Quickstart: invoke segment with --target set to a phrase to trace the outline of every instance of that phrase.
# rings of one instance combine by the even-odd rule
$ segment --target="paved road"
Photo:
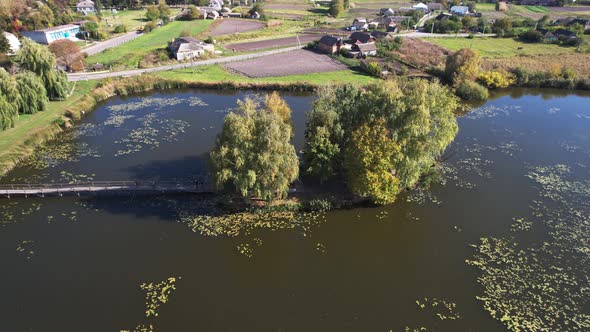
[[[121,36],[109,39],[105,41],[97,43],[93,45],[83,49],[81,51],[89,55],[93,55],[101,52],[105,50],[122,44],[130,41],[139,37],[143,35],[143,34],[137,31],[133,31]]]
[[[176,64],[149,68],[128,70],[123,71],[111,72],[87,73],[78,73],[68,74],[68,80],[71,82],[87,80],[102,79],[110,77],[116,77],[123,76],[123,77],[139,75],[146,73],[194,67],[225,63],[239,61],[261,57],[268,55],[288,52],[303,48],[299,46],[291,47],[267,51],[249,54],[240,55],[221,58]]]

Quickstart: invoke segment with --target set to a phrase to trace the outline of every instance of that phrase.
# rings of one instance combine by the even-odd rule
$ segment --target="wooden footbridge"
[[[187,193],[194,194],[207,194],[213,192],[213,187],[209,182],[203,181],[188,181],[184,182],[164,181],[94,181],[92,182],[62,183],[34,184],[8,184],[0,185],[0,197],[36,197],[72,195],[89,195],[103,193],[108,193],[129,195],[140,194],[148,195],[171,194]]]

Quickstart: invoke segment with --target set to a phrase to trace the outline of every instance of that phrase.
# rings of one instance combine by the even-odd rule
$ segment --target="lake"
[[[181,196],[155,197],[108,196],[0,198],[0,259],[4,265],[0,274],[0,331],[122,331],[152,324],[154,331],[406,331],[504,331],[508,328],[489,312],[511,312],[507,321],[533,322],[529,330],[548,325],[552,330],[577,331],[590,319],[590,202],[590,93],[516,89],[494,94],[489,101],[458,117],[460,133],[443,158],[444,181],[429,190],[418,189],[402,194],[394,205],[337,210],[317,214],[292,228],[268,227],[245,229],[235,236],[208,236],[180,221],[188,207],[198,207],[190,213],[207,213],[202,197]],[[184,90],[113,98],[101,104],[78,125],[42,149],[3,178],[2,183],[38,183],[115,180],[191,180],[208,171],[207,156],[223,123],[223,117],[244,97],[264,98],[255,92]],[[295,132],[293,142],[297,150],[303,149],[305,118],[314,98],[308,95],[282,93],[291,108]],[[176,288],[159,308],[157,317],[146,317],[146,293],[139,287],[143,283],[158,283],[174,276]]]

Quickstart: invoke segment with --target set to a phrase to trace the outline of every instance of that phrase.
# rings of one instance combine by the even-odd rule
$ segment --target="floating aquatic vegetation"
[[[92,174],[88,175],[84,174],[75,174],[65,171],[62,170],[60,173],[60,177],[61,181],[70,184],[74,184],[78,183],[91,182],[93,181],[96,174]]]
[[[547,239],[540,243],[528,243],[521,235],[531,227],[532,223],[528,218],[516,219],[511,227],[512,233],[505,238],[482,238],[475,247],[478,253],[466,263],[476,267],[481,271],[477,281],[484,287],[484,295],[478,297],[487,311],[513,331],[581,331],[590,329],[590,315],[587,310],[587,302],[590,297],[590,280],[587,273],[590,269],[590,182],[566,179],[572,171],[565,164],[546,167],[534,167],[526,175],[540,185],[540,195],[544,201],[534,201],[531,207],[531,215],[548,229]]]
[[[521,112],[523,107],[516,105],[499,106],[495,105],[487,105],[482,107],[476,108],[474,109],[465,116],[465,118],[470,119],[475,119],[492,118],[501,115],[508,116],[514,112]]]
[[[140,288],[146,292],[146,317],[152,316],[157,317],[160,306],[168,302],[171,292],[176,289],[175,282],[176,284],[176,277],[169,277],[169,278],[156,284],[154,283],[141,283]]]
[[[580,113],[576,114],[576,117],[580,119],[585,119],[590,120],[590,114],[578,114]]]
[[[247,234],[252,230],[258,228],[265,228],[273,230],[286,229],[299,229],[305,237],[311,227],[325,220],[325,214],[320,212],[270,211],[272,212],[245,212],[230,214],[224,214],[216,216],[206,215],[181,215],[180,221],[187,224],[192,231],[208,236],[224,236],[235,237],[242,233]]]
[[[516,152],[521,152],[522,150],[515,141],[508,141],[510,142],[505,142],[500,144],[499,147],[499,151],[503,153],[512,157],[514,157]]]
[[[404,330],[406,332],[424,332],[428,331],[426,327],[422,327],[424,326],[414,328],[412,327],[406,326]],[[393,330],[390,330],[390,332],[393,332]]]
[[[119,140],[115,141],[115,143],[124,145],[125,149],[118,150],[114,156],[118,156],[130,154],[141,151],[145,147],[149,146],[154,149],[160,146],[161,141],[165,141],[169,142],[176,141],[179,135],[186,132],[186,129],[191,125],[187,122],[182,120],[168,119],[161,119],[157,117],[157,114],[151,113],[140,119],[142,126],[133,130],[125,137]]]
[[[429,190],[421,187],[417,187],[410,192],[406,197],[406,202],[420,204],[424,204],[427,202],[438,205],[443,203]]]
[[[201,99],[202,98],[192,96],[194,97],[189,97],[187,101],[188,101],[189,106],[193,107],[198,106],[208,106],[208,104]]]
[[[75,129],[72,133],[72,137],[74,138],[85,137],[94,137],[102,135],[102,127],[98,125],[91,123],[84,123],[77,125]]]
[[[242,243],[237,246],[237,249],[239,253],[249,258],[252,258],[253,256],[253,250],[250,244],[248,243]]]
[[[380,220],[387,218],[389,216],[389,212],[385,211],[380,211],[382,212],[379,212],[376,216],[377,219]]]
[[[547,110],[548,115],[549,114],[554,115],[561,111],[559,108],[555,107],[552,107]]]
[[[321,243],[317,243],[316,246],[316,250],[321,253],[324,254],[327,252],[327,249],[325,245]]]
[[[574,153],[578,151],[579,151],[580,147],[573,145],[565,141],[561,141],[559,144],[562,148],[568,152]]]
[[[108,110],[114,112],[125,112],[134,111],[146,108],[162,109],[166,107],[173,106],[183,103],[183,99],[176,97],[168,98],[146,97],[148,98],[143,98],[138,101],[134,102],[128,102],[121,104],[108,106]]]
[[[512,232],[523,232],[528,231],[530,230],[532,226],[532,222],[528,220],[525,218],[513,218],[513,223],[510,228]]]
[[[460,319],[461,317],[456,308],[456,304],[443,299],[433,298],[432,299],[426,298],[415,301],[419,308],[423,310],[427,310],[437,317],[441,320],[453,320]]]
[[[465,180],[459,176],[459,169],[456,167],[448,163],[441,163],[440,168],[443,175],[443,180],[441,183],[442,185],[446,185],[448,181],[453,181],[456,187],[467,189],[472,189],[476,187],[475,184]]]
[[[137,326],[132,330],[120,330],[120,332],[154,332],[155,330],[153,325],[149,324],[150,325],[144,325],[142,324]]]
[[[102,123],[106,126],[113,126],[118,128],[123,126],[127,120],[131,119],[135,117],[134,115],[126,115],[114,114],[110,116],[109,117],[109,118]]]
[[[28,260],[36,253],[33,249],[35,241],[31,240],[23,240],[19,245],[16,250],[20,255],[24,257]]]

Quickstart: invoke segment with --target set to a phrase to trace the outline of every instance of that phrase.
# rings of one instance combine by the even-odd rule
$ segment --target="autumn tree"
[[[27,38],[23,38],[22,42],[22,46],[17,55],[17,61],[23,69],[31,71],[41,78],[46,89],[49,100],[60,100],[65,98],[68,92],[67,77],[63,71],[55,69],[56,61],[54,54],[44,47]]]
[[[348,184],[352,192],[360,196],[369,198],[377,204],[388,204],[394,202],[400,190],[400,181],[396,173],[396,162],[401,158],[400,147],[392,138],[391,132],[385,126],[385,120],[381,118],[371,123],[365,123],[354,131],[344,154],[347,174]]]
[[[291,133],[291,127],[277,113],[264,110],[254,101],[248,99],[238,103],[238,110],[227,115],[221,132],[217,137],[215,146],[210,155],[213,167],[215,181],[218,188],[225,188],[235,191],[244,197],[253,197],[268,200],[278,199],[286,197],[289,185],[298,177],[298,160],[294,146],[290,143]]]
[[[291,110],[287,103],[281,98],[277,91],[271,93],[266,95],[264,103],[265,109],[266,111],[277,114],[283,121],[286,124],[292,127]]]
[[[72,41],[67,39],[63,39],[54,42],[49,45],[49,50],[56,56],[56,60],[58,65],[65,66],[73,71],[80,71],[84,69],[84,65],[83,56],[78,45]]]
[[[41,79],[33,73],[29,71],[24,71],[16,75],[16,80],[21,100],[19,112],[25,114],[32,114],[46,110],[49,101],[48,99],[46,90]]]
[[[473,81],[478,78],[481,64],[481,58],[478,51],[467,48],[463,48],[448,56],[446,61],[445,74],[448,80],[457,85],[465,81]]]

